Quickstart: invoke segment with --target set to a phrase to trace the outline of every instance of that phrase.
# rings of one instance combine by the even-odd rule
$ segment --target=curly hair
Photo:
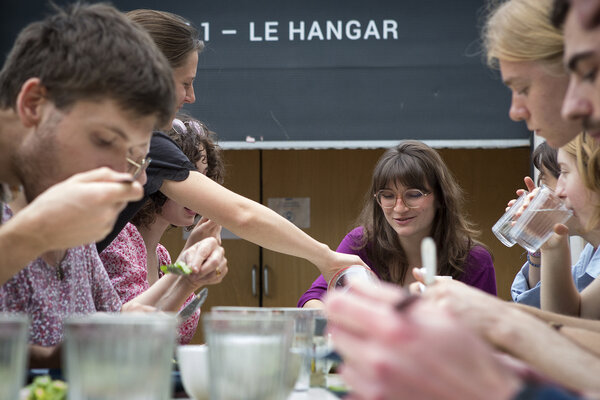
[[[174,123],[172,128],[167,134],[178,146],[186,156],[194,165],[199,161],[205,159],[207,165],[206,176],[220,184],[224,182],[225,170],[221,149],[217,143],[217,134],[209,129],[201,122],[188,115],[179,113]],[[161,212],[167,198],[164,194],[159,191],[149,196],[148,200],[132,220],[133,225],[147,227],[154,223],[157,217]]]
[[[478,243],[473,239],[478,233],[463,213],[463,191],[438,153],[422,142],[407,139],[397,146],[386,151],[375,166],[370,190],[365,197],[365,202],[357,222],[364,229],[359,248],[365,248],[368,256],[378,268],[384,280],[404,285],[405,276],[409,267],[405,251],[402,247],[398,235],[386,220],[382,209],[373,195],[393,182],[408,188],[415,188],[427,193],[432,191],[437,205],[434,219],[430,234],[436,243],[441,275],[449,275],[456,279],[460,278],[464,271],[463,266],[471,248]]]

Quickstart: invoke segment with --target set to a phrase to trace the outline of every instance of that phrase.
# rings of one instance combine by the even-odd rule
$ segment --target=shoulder
[[[470,263],[479,264],[485,263],[492,264],[492,257],[489,251],[483,246],[477,244],[470,248],[467,258],[467,263],[472,264]]]

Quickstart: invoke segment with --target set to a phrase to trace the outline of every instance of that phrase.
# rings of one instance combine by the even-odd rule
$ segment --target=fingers
[[[564,235],[568,235],[569,231],[568,227],[566,225],[562,224],[556,224],[554,227],[554,232],[559,235],[564,236]]]
[[[527,191],[532,192],[536,187],[535,183],[531,177],[527,176],[524,178],[524,182],[527,188]]]
[[[181,260],[191,267],[195,273],[199,272],[201,267],[204,262],[211,254],[219,246],[215,238],[206,238],[201,241],[196,243],[190,247],[180,254],[179,259]]]

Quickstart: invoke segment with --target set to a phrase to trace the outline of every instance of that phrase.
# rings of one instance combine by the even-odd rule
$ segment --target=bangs
[[[399,184],[407,188],[415,188],[425,192],[431,192],[434,188],[433,182],[435,181],[433,172],[421,159],[409,154],[397,154],[396,156],[379,165],[379,171],[374,171],[377,178],[374,182],[374,191],[376,192],[387,187],[390,184]]]

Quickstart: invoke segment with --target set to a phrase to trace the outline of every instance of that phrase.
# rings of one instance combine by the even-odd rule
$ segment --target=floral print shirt
[[[44,346],[53,346],[59,344],[63,337],[63,322],[66,317],[76,314],[87,314],[100,311],[107,312],[119,312],[122,305],[119,297],[114,289],[98,255],[95,244],[69,249],[58,267],[50,265],[40,258],[35,260],[0,287],[0,311],[6,312],[27,313],[30,319],[29,343]],[[12,214],[9,208],[5,206],[5,215],[7,220]]]
[[[129,222],[111,244],[101,253],[100,257],[116,291],[124,303],[134,298],[149,288],[148,276],[147,253],[144,241],[136,227]],[[191,316],[179,326],[178,338],[179,344],[187,344],[191,342],[197,327],[200,315],[200,309],[195,314]],[[171,264],[171,258],[165,247],[159,244],[157,250],[159,265]],[[190,294],[183,307],[193,299],[194,295]],[[163,277],[163,273],[159,271],[159,276]]]

